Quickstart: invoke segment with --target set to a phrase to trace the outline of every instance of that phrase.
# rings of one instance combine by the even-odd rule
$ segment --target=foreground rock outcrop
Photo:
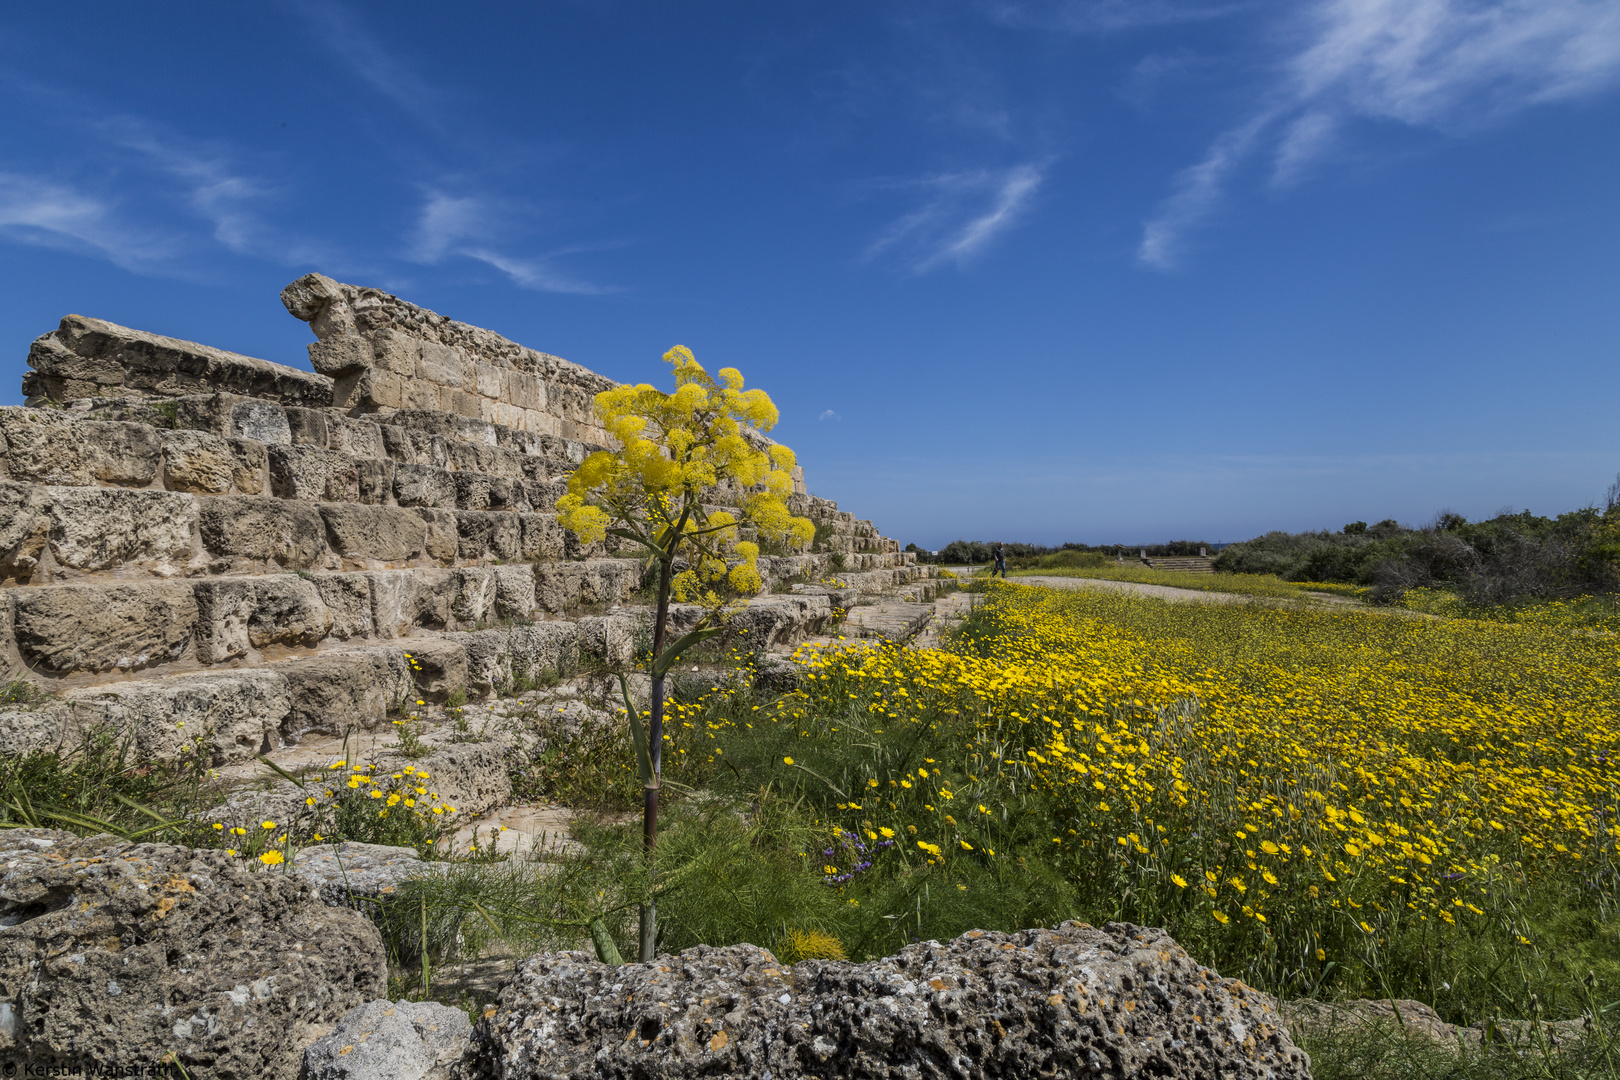
[[[386,958],[375,926],[355,912],[326,905],[299,879],[276,872],[248,873],[223,852],[120,841],[105,835],[82,839],[49,829],[0,830],[0,1066],[59,1066],[83,1070],[152,1065],[169,1053],[194,1077],[295,1080],[304,1049],[358,1004],[380,997],[386,989]]]
[[[700,947],[651,963],[608,967],[582,952],[542,954],[526,960],[475,1031],[463,1075],[522,1079],[769,1077],[907,1078],[1069,1077],[1308,1078],[1310,1059],[1290,1041],[1270,997],[1198,965],[1164,931],[1114,923],[1101,928],[1069,922],[1060,927],[1005,934],[974,931],[947,944],[926,941],[871,964],[807,961],[787,968],[757,946]]]
[[[371,1001],[345,1014],[333,1032],[311,1045],[305,1054],[303,1080],[447,1080],[466,1046],[472,1027],[466,1013],[437,1002]]]

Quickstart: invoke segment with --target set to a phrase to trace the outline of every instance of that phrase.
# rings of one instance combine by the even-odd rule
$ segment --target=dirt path
[[[1288,603],[1288,599],[1277,597],[1256,597],[1248,595],[1097,578],[1039,575],[1015,575],[1006,579],[1010,582],[1066,589],[1095,588],[1153,597],[1175,602],[1214,603],[1240,603],[1252,600]],[[1307,589],[1304,598],[1311,604],[1329,607],[1366,609],[1368,605],[1351,598],[1324,592],[1313,592]],[[974,576],[974,567],[950,567],[964,579]]]
[[[1180,588],[1160,585],[1092,578],[1034,575],[1022,575],[1005,579],[1012,583],[1071,589],[1092,588],[1122,592],[1180,602],[1209,603],[1243,603],[1255,598],[1248,595]]]

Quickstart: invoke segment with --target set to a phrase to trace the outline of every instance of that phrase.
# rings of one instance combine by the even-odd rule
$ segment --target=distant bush
[[[1129,560],[1137,559],[1144,550],[1149,557],[1197,556],[1203,551],[1215,552],[1223,546],[1207,541],[1178,540],[1160,544],[1123,544],[1091,545],[1075,542],[1068,542],[1056,547],[1019,543],[1004,543],[1010,565],[1022,566],[1026,560],[1071,553],[1095,555],[1106,561]],[[919,560],[947,564],[980,564],[992,561],[995,542],[955,540],[931,556],[919,549]],[[1093,562],[1075,564],[1059,563],[1050,565],[1101,565]]]
[[[1094,568],[1107,565],[1111,560],[1100,551],[1082,551],[1070,549],[1057,551],[1050,554],[1008,560],[1016,569],[1073,569]]]
[[[1338,532],[1272,533],[1224,548],[1215,560],[1215,570],[1234,573],[1273,574],[1291,581],[1344,583],[1371,587],[1374,599],[1391,603],[1414,589],[1446,590],[1470,607],[1489,607],[1607,593],[1620,589],[1620,486],[1619,482],[1602,508],[1589,507],[1548,518],[1526,512],[1504,514],[1473,524],[1455,512],[1443,511],[1427,527],[1410,528],[1388,519],[1371,526],[1353,521]]]

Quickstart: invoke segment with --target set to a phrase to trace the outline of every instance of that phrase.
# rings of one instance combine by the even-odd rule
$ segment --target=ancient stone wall
[[[607,439],[590,414],[592,395],[616,384],[603,376],[384,294],[309,274],[283,291],[287,309],[312,324],[314,373],[75,315],[32,344],[26,407],[0,408],[0,666],[62,693],[73,709],[0,710],[0,752],[17,752],[64,737],[86,718],[131,732],[141,753],[168,755],[202,731],[215,761],[239,760],[312,731],[377,726],[408,696],[485,692],[528,671],[624,660],[646,611],[636,600],[644,565],[604,544],[582,545],[556,522],[555,506],[574,467]],[[839,555],[849,586],[874,592],[894,589],[926,574],[870,524],[802,491],[789,504],[823,526],[819,553],[760,558],[768,590],[734,621],[761,648],[787,648],[827,622],[829,598],[790,594],[784,583],[823,578]],[[742,493],[720,491],[716,501],[733,506]]]

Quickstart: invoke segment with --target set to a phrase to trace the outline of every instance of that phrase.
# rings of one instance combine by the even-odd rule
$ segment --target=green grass
[[[214,840],[197,816],[216,800],[208,782],[206,762],[200,753],[177,762],[149,763],[134,758],[130,739],[119,740],[105,730],[86,731],[77,745],[0,758],[0,827],[38,827],[62,829],[82,835],[104,832],[125,838],[211,846]]]
[[[1613,1017],[1599,1014],[1600,1020],[1573,1041],[1558,1042],[1525,1034],[1493,1044],[1468,1046],[1445,1044],[1418,1030],[1389,1021],[1324,1029],[1296,1026],[1290,1033],[1311,1058],[1314,1080],[1594,1080],[1615,1078],[1620,1060],[1620,1031]]]

